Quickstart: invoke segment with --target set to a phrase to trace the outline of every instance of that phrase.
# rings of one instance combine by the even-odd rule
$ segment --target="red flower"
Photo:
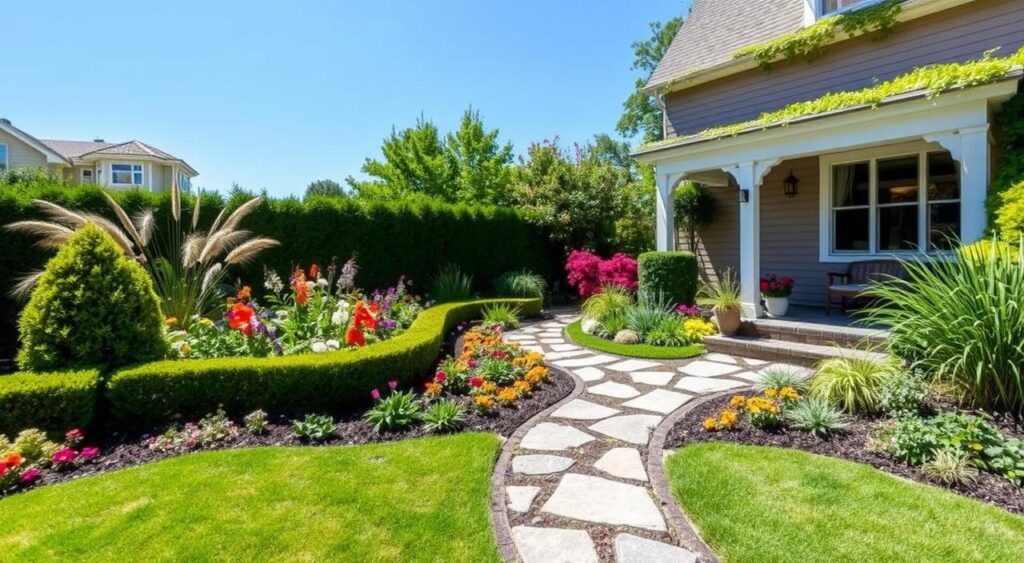
[[[359,301],[356,306],[353,316],[353,325],[359,329],[366,328],[370,330],[376,330],[377,326],[377,322],[375,316],[367,307],[363,301]]]
[[[60,465],[73,463],[78,456],[77,452],[70,448],[64,448],[53,454],[52,459],[53,463]]]
[[[760,283],[760,289],[763,291],[769,289],[769,282],[762,280]]]
[[[95,447],[87,447],[82,449],[81,454],[82,459],[87,460],[91,459],[97,456],[99,452],[99,449]]]
[[[366,346],[365,338],[361,331],[354,323],[347,329],[345,337],[346,344],[352,346]]]
[[[21,475],[20,479],[21,483],[26,484],[30,483],[34,481],[38,478],[40,474],[39,470],[35,468],[31,468],[26,471]]]
[[[481,387],[482,386],[484,382],[482,378],[478,376],[475,376],[470,378],[469,382],[472,387],[477,388]]]
[[[19,454],[11,452],[3,459],[2,463],[6,466],[10,468],[15,468],[20,466],[24,460]]]
[[[292,287],[296,295],[296,304],[302,306],[308,301],[308,287],[306,283],[306,278],[305,274],[301,268],[297,268],[293,274],[290,281]]]
[[[318,279],[318,276],[320,269],[318,265],[314,263],[315,264],[312,264],[309,270],[309,277],[314,280]]]
[[[380,309],[380,305],[376,302],[372,302],[369,307],[370,311],[375,315],[379,314]]]
[[[251,334],[252,329],[250,321],[254,313],[253,308],[239,301],[233,305],[231,310],[228,314],[230,328],[241,331],[247,336]]]
[[[446,381],[447,377],[445,372],[441,371],[439,371],[436,375],[435,380],[439,383],[443,383]]]
[[[0,463],[0,477],[4,476],[7,472],[8,470],[8,466],[4,463]]]

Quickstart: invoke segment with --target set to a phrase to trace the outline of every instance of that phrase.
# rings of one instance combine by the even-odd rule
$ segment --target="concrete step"
[[[779,362],[808,367],[812,367],[822,360],[844,356],[862,356],[881,360],[886,358],[885,354],[857,349],[843,348],[832,345],[812,344],[765,338],[738,335],[731,337],[716,335],[704,338],[704,344],[708,351],[773,362]]]
[[[740,336],[795,343],[823,346],[832,346],[837,345],[844,348],[867,350],[880,349],[886,342],[889,333],[883,330],[868,328],[832,325],[818,323],[768,319],[744,320],[739,331]]]

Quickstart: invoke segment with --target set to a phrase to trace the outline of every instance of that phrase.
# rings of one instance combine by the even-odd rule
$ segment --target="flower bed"
[[[603,287],[600,292],[592,296],[583,303],[581,329],[585,334],[599,337],[620,345],[634,345],[643,344],[656,347],[680,347],[700,343],[704,337],[716,333],[714,325],[704,317],[702,311],[694,305],[669,303],[656,296],[649,295],[637,297],[623,287]]]

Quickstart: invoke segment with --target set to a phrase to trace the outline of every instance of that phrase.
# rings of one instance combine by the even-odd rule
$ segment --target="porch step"
[[[885,330],[857,327],[831,325],[814,322],[804,322],[788,320],[757,319],[744,321],[741,325],[739,332],[741,336],[793,343],[866,350],[878,349],[884,345],[889,335]]]
[[[812,368],[818,361],[843,356],[857,356],[870,357],[881,360],[886,358],[885,354],[857,349],[840,348],[833,345],[813,344],[739,335],[731,337],[716,335],[705,337],[704,344],[708,351],[773,362],[782,362]]]

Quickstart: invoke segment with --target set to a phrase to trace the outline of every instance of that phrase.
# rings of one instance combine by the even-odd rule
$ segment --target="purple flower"
[[[378,389],[373,389],[371,392],[371,398],[375,401],[380,399],[380,393]]]
[[[388,380],[388,385],[389,389],[394,390],[398,387],[398,383],[397,380],[390,380],[389,382]]]

